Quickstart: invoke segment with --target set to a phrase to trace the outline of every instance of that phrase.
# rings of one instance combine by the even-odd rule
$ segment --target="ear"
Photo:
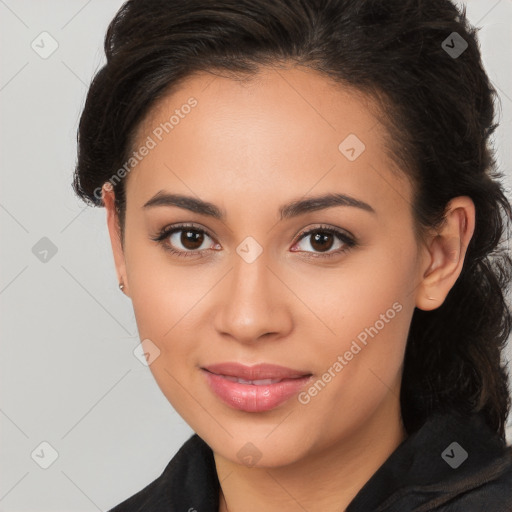
[[[435,309],[442,305],[446,297],[461,273],[468,245],[474,232],[475,222],[475,207],[473,201],[468,196],[461,196],[453,199],[448,203],[444,222],[440,229],[428,240],[426,247],[428,264],[416,293],[416,307],[426,311]]]
[[[127,295],[129,295],[129,286],[127,277],[124,250],[121,241],[121,232],[118,212],[115,205],[115,195],[112,185],[107,181],[102,188],[102,199],[105,206],[107,217],[107,224],[113,253],[114,261],[119,282],[124,284],[123,292]]]

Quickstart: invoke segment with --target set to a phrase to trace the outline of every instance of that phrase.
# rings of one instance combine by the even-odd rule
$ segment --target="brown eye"
[[[355,240],[343,231],[330,227],[317,227],[301,234],[298,242],[293,246],[299,248],[294,250],[301,252],[311,253],[310,256],[315,257],[325,257],[338,256],[351,248],[356,246]],[[308,250],[310,248],[313,250]]]
[[[315,250],[320,252],[328,250],[333,246],[334,242],[334,236],[329,233],[318,232],[311,237],[311,245]]]
[[[204,257],[209,255],[207,249],[218,250],[222,249],[204,229],[186,225],[180,225],[164,228],[153,240],[159,242],[168,252],[179,257]],[[348,233],[332,227],[317,227],[301,234],[298,241],[291,250],[295,252],[306,252],[311,257],[326,258],[339,256],[357,245],[356,241]],[[305,243],[309,239],[310,250]],[[299,247],[304,244],[306,247]]]
[[[191,250],[195,250],[199,249],[204,241],[205,234],[196,230],[187,229],[185,230],[181,230],[176,233],[181,233],[181,236],[179,237],[179,241],[186,249]]]
[[[162,245],[165,250],[179,257],[202,257],[208,255],[206,249],[217,249],[219,244],[215,244],[211,236],[204,230],[191,225],[178,225],[164,228],[156,237],[152,237],[152,239]]]

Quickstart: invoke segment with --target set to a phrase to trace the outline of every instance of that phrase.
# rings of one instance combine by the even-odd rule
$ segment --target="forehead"
[[[128,176],[127,195],[139,204],[163,188],[176,187],[203,197],[214,190],[247,194],[283,195],[285,185],[296,194],[305,194],[318,183],[324,189],[342,184],[347,188],[366,187],[368,196],[373,195],[370,181],[374,181],[373,196],[383,192],[383,176],[394,166],[387,153],[388,135],[375,114],[379,112],[375,103],[362,93],[335,83],[317,72],[302,68],[263,68],[255,77],[241,81],[229,77],[203,72],[192,75],[154,105],[138,129],[134,149],[140,148],[150,140],[152,148]]]
[[[296,66],[287,68],[262,67],[256,75],[241,75],[239,80],[224,71],[222,75],[202,71],[195,73],[178,83],[176,87],[153,106],[138,129],[138,138],[151,131],[161,123],[169,120],[171,115],[182,108],[192,96],[199,103],[193,110],[192,122],[182,124],[179,131],[186,132],[186,124],[194,124],[194,130],[200,127],[194,123],[194,118],[200,117],[204,133],[214,127],[223,133],[234,132],[239,137],[245,134],[248,140],[262,129],[271,136],[278,132],[283,143],[293,142],[293,135],[308,133],[314,139],[340,137],[350,128],[361,136],[375,128],[378,123],[374,113],[378,111],[375,101],[356,89],[334,82],[326,76],[308,68]],[[171,136],[175,138],[178,131],[173,128]],[[245,128],[241,134],[238,130],[239,126]],[[288,131],[283,133],[285,127]]]

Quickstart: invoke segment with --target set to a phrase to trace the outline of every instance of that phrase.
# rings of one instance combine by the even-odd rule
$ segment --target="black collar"
[[[442,505],[452,502],[472,490],[483,488],[488,482],[497,481],[504,476],[509,488],[508,507],[504,511],[512,512],[512,452],[499,437],[490,430],[481,415],[463,416],[453,413],[432,415],[418,431],[407,438],[391,455],[359,492],[347,508],[345,512],[379,512],[389,510],[420,511],[443,510]],[[492,507],[484,510],[491,512],[496,511]],[[467,512],[480,509],[466,508]]]
[[[507,448],[504,442],[488,428],[480,415],[465,417],[452,413],[432,415],[418,431],[409,437],[397,448],[358,493],[347,508],[345,512],[427,512],[435,510],[506,512],[512,511],[512,448]],[[212,449],[195,433],[183,445],[158,478],[136,494],[110,511],[113,512],[149,511],[154,512],[218,512],[219,502],[219,484]],[[488,506],[491,491],[493,497],[497,492],[497,507]],[[480,503],[482,499],[482,508],[468,508],[468,504]],[[449,503],[451,508],[442,506]]]

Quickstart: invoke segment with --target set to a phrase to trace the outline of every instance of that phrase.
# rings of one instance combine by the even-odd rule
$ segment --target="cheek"
[[[201,298],[206,294],[208,283],[201,282],[194,269],[175,268],[169,263],[161,265],[147,264],[145,258],[133,259],[138,264],[131,267],[130,290],[140,340],[150,340],[158,355],[149,366],[156,383],[175,410],[188,422],[194,425],[194,419],[201,416],[202,410],[190,396],[190,377],[197,363],[197,355],[195,349],[198,337],[197,324]],[[194,273],[192,280],[190,273]]]
[[[141,337],[161,339],[164,343],[172,336],[173,330],[182,328],[187,322],[186,314],[200,302],[201,298],[215,283],[210,266],[208,271],[208,265],[179,262],[156,243],[152,241],[145,240],[143,234],[135,235],[136,230],[132,230],[133,238],[126,240],[126,260],[127,274],[133,306],[139,332]]]
[[[373,296],[360,295],[359,299],[345,304],[343,318],[331,319],[336,336],[332,336],[316,346],[311,353],[311,360],[315,362],[317,380],[298,397],[303,405],[302,414],[325,430],[327,436],[336,436],[341,425],[357,425],[367,420],[383,401],[389,399],[399,401],[401,373],[410,321],[414,307],[402,300],[396,300],[397,294],[381,295],[375,288]],[[332,411],[343,411],[333,417]]]
[[[131,287],[133,307],[140,336],[146,338],[158,340],[162,350],[167,350],[170,345],[177,345],[172,340],[178,336],[182,339],[188,336],[187,330],[190,330],[191,321],[195,318],[195,313],[200,310],[200,301],[207,291],[204,287],[192,286],[188,283],[191,279],[182,279],[183,275],[176,272],[171,284],[167,284],[164,280],[142,279]],[[193,330],[190,334],[193,338]]]
[[[333,273],[322,294],[318,292],[310,298],[313,306],[315,300],[324,305],[318,315],[331,329],[331,333],[316,345],[315,352],[318,362],[316,366],[321,376],[325,371],[337,375],[332,380],[331,393],[325,395],[326,400],[338,401],[340,394],[357,408],[359,399],[366,393],[377,392],[376,386],[385,394],[396,378],[403,361],[407,337],[414,308],[414,284],[416,273],[415,256],[415,245],[405,243],[399,247],[392,244],[369,250],[337,273]]]
[[[370,248],[361,249],[340,266],[339,270],[330,271],[309,296],[309,300],[318,306],[319,316],[326,318],[336,335],[345,340],[353,337],[376,324],[380,331],[390,331],[389,326],[394,326],[401,331],[409,325],[402,322],[414,306],[414,291],[417,278],[416,251],[414,244],[403,241],[402,244],[385,243],[377,244]],[[308,286],[302,280],[303,286]]]

